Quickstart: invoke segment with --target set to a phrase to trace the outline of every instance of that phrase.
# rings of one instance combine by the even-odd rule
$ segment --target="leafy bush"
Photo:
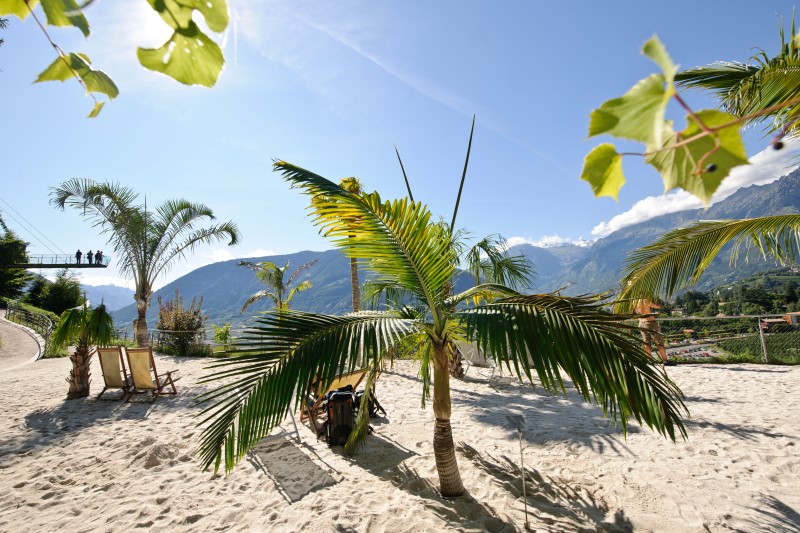
[[[201,307],[203,299],[198,300],[194,297],[189,307],[185,308],[183,299],[176,289],[174,299],[165,303],[158,297],[159,312],[156,327],[158,334],[156,349],[162,353],[181,356],[194,355],[207,355],[211,352],[210,347],[205,342],[205,327],[208,317],[202,314]]]

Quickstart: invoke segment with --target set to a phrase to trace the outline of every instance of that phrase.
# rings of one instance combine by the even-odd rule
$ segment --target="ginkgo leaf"
[[[38,3],[38,0],[29,0],[28,6],[24,0],[0,0],[0,15],[13,15],[23,20],[31,13],[31,10],[35,8]]]
[[[112,101],[119,93],[118,89],[111,78],[102,71],[91,69],[89,57],[81,53],[71,53],[64,57],[59,57],[38,76],[35,82],[52,81],[65,81],[77,75],[84,82],[87,92],[105,93]]]
[[[202,13],[207,25],[212,31],[221,32],[228,26],[228,10],[226,0],[147,0],[151,6],[169,26],[176,30],[182,28],[188,28],[192,20],[193,11],[196,10]]]
[[[80,11],[80,7],[75,0],[41,0],[41,4],[46,16],[48,25],[62,27],[73,26],[79,28],[86,37],[90,32],[88,21]]]
[[[715,128],[729,123],[733,124],[718,131],[713,135],[702,136],[686,144],[681,144],[701,133],[703,129],[691,116],[687,117],[688,125],[683,131],[669,135],[660,150],[648,150],[646,161],[654,166],[662,176],[665,186],[665,191],[678,187],[683,189],[698,197],[705,205],[709,205],[711,198],[724,178],[728,176],[733,167],[748,164],[746,150],[739,131],[739,127],[732,115],[716,110],[702,110],[695,114],[708,128]]]
[[[190,22],[187,28],[177,29],[164,45],[156,49],[150,49],[138,48],[137,53],[140,63],[147,68],[165,74],[182,83],[189,85],[202,85],[208,87],[213,86],[218,78],[224,64],[224,57],[220,47],[200,30],[194,22]]]
[[[625,180],[622,170],[621,158],[613,144],[605,143],[594,148],[585,158],[581,179],[589,182],[596,197],[609,196],[618,199],[618,193],[624,184]]]

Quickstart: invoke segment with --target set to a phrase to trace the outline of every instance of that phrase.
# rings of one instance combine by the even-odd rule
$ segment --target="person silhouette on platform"
[[[79,248],[75,254],[76,264],[80,264],[81,262],[82,253]]]
[[[101,265],[102,264],[103,252],[99,250],[95,253],[95,262],[97,265]]]
[[[87,254],[87,261],[89,265],[92,265],[93,263],[93,254],[91,250],[89,250]]]

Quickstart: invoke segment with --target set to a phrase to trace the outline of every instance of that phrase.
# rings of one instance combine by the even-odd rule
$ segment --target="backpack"
[[[325,398],[325,402],[327,414],[327,420],[322,430],[324,433],[329,446],[342,445],[346,443],[355,424],[354,408],[355,396],[352,391],[352,386],[349,390],[342,390],[332,391],[326,394]]]
[[[381,412],[381,416],[385,417],[387,415],[385,410],[378,401],[375,395],[374,390],[367,406],[370,418],[377,418],[379,410]],[[356,392],[355,397],[355,403],[356,413],[361,408],[363,397],[365,390],[361,390]]]

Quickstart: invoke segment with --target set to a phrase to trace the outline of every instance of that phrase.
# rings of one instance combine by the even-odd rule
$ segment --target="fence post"
[[[768,364],[768,356],[767,349],[765,341],[764,333],[762,325],[762,321],[761,317],[757,317],[759,334],[761,343],[764,360],[765,363]]]

